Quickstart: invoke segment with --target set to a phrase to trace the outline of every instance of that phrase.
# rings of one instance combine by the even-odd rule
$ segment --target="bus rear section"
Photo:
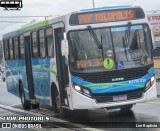
[[[84,11],[74,14],[72,14],[70,18],[70,27],[72,30],[68,32],[68,44],[70,48],[69,60],[70,64],[72,93],[73,109],[85,109],[108,108],[114,108],[119,107],[129,109],[135,104],[140,102],[144,102],[154,100],[157,96],[155,74],[153,63],[152,52],[152,44],[151,33],[144,14],[143,10],[140,8],[132,8],[127,8],[112,9],[100,10],[88,11],[82,10]]]

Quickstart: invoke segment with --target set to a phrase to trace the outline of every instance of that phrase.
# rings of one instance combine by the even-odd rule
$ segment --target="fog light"
[[[151,84],[150,79],[146,84],[146,86],[145,91],[147,91],[151,86]]]
[[[87,94],[91,94],[90,93],[87,89],[83,89],[83,93]]]
[[[89,90],[85,89],[83,89],[83,94],[87,96],[90,96],[90,94]]]

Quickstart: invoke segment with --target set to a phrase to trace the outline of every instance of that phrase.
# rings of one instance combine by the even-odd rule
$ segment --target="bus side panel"
[[[19,60],[19,80],[21,80],[24,90],[26,99],[29,100],[30,100],[29,95],[28,87],[27,78],[26,71],[25,60]]]
[[[6,78],[7,88],[8,92],[12,93],[12,94],[16,95],[16,90],[14,86],[14,80],[12,74],[12,69],[13,65],[11,64],[14,63],[10,61],[6,61]]]
[[[19,74],[18,67],[19,63],[18,60],[12,60],[14,61],[10,61],[6,62],[6,72],[7,84],[7,88],[8,92],[9,92],[19,97],[19,81],[18,83],[19,79]]]
[[[20,97],[19,90],[19,81],[21,81],[25,92],[25,96],[27,100],[29,100],[28,87],[27,83],[26,80],[27,82],[26,72],[25,65],[25,61],[23,60],[13,60],[15,61],[10,61],[6,62],[7,66],[6,67],[6,76],[7,88],[8,92],[9,92],[19,97]]]
[[[33,78],[34,84],[35,94],[36,100],[38,103],[45,104],[49,105],[50,103],[50,66],[49,68],[50,64],[50,63],[49,59],[45,58],[41,58],[43,59],[32,59],[32,64]]]
[[[51,87],[50,83],[51,83],[50,79],[50,75],[52,72],[50,66],[50,58],[46,57],[48,58],[43,59],[43,63],[44,71],[43,69],[44,73],[44,81],[42,81],[42,83],[44,90],[45,103],[48,105],[50,105],[50,97],[51,99],[50,94],[50,89]]]

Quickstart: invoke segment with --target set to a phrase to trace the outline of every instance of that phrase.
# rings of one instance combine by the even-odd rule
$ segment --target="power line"
[[[26,23],[28,22],[20,21],[0,21],[0,22],[11,23]]]
[[[129,1],[122,4],[120,5],[125,5],[133,2],[137,0],[131,0],[133,1]]]
[[[3,18],[1,19],[6,18],[45,18],[46,21],[47,17],[55,17],[60,15],[49,15],[47,16],[0,16],[0,18]]]
[[[160,11],[160,10],[153,10],[151,11],[145,11],[148,12],[155,12],[156,13],[158,11]]]
[[[49,17],[47,16],[0,16],[0,18],[18,18],[31,17]]]
[[[92,0],[93,8],[95,8],[95,4],[94,0]]]

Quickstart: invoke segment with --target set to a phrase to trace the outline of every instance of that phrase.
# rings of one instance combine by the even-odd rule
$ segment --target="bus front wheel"
[[[20,84],[20,96],[22,105],[25,110],[26,110],[30,109],[31,105],[29,101],[27,99],[26,101],[25,94],[22,84]]]
[[[56,114],[57,112],[59,116],[63,118],[64,118],[68,117],[69,113],[68,115],[69,112],[70,111],[62,107],[61,103],[61,99],[59,94],[58,97],[57,95],[55,99],[56,99],[55,110]]]
[[[57,113],[58,113],[59,116],[63,118],[68,116],[67,113],[68,112],[67,109],[62,108],[61,102],[61,98],[59,93],[58,92],[57,88],[55,84],[52,84],[52,104],[54,108],[54,112]]]

